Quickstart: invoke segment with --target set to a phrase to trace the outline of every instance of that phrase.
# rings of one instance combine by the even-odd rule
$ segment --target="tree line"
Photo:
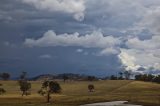
[[[10,74],[5,72],[4,73],[0,73],[0,78],[4,80],[6,80],[10,79]]]
[[[131,79],[131,75],[132,77],[132,81],[133,80],[143,81],[150,82],[160,83],[160,75],[146,74],[142,74],[134,75],[133,77],[133,74],[131,72],[127,71],[123,72],[119,72],[119,76],[111,75],[111,76],[106,78],[106,79],[115,80],[127,80]]]
[[[135,80],[144,81],[153,82],[160,83],[160,75],[156,75],[148,74],[141,74],[139,75],[135,75]]]
[[[100,79],[104,80],[110,79],[111,80],[127,80],[131,79],[132,76],[132,80],[147,81],[153,82],[160,83],[160,75],[145,74],[141,74],[135,75],[131,73],[133,72],[129,71],[121,71],[121,73],[120,71],[116,77],[116,75],[112,75],[107,77],[101,78]],[[31,78],[30,80],[37,80],[46,79],[46,78],[50,80],[58,79],[62,79],[65,83],[68,80],[73,80],[88,81],[93,81],[100,80],[96,76],[92,76],[82,75],[69,73],[66,73],[62,74],[54,75],[48,74],[44,75],[40,75],[36,77]],[[4,73],[0,73],[0,79],[5,80],[9,80],[10,78],[10,74],[5,72]],[[21,82],[26,82],[25,78],[26,76],[26,72],[22,72],[21,76],[20,74],[20,79],[19,83],[21,84]]]

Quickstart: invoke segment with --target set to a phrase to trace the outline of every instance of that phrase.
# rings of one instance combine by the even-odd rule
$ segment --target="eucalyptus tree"
[[[51,98],[51,94],[56,93],[60,93],[61,91],[61,87],[59,83],[54,81],[52,81],[46,80],[48,81],[44,81],[42,84],[42,85],[41,89],[37,92],[41,95],[44,96],[46,96],[47,102],[48,103],[49,103]]]

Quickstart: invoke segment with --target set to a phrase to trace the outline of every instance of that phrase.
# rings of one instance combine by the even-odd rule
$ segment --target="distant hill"
[[[47,79],[51,80],[56,79],[63,79],[65,75],[66,76],[68,76],[66,77],[70,80],[87,80],[88,79],[88,75],[84,75],[69,73],[64,73],[62,74],[53,75],[51,74],[45,74],[39,75],[35,77],[31,78],[28,79],[31,80],[35,80],[33,81],[38,80],[43,80]],[[96,79],[97,79],[94,75],[93,77]]]
[[[49,79],[53,79],[55,76],[51,74],[41,74],[43,75],[39,75],[35,77],[31,78],[28,79],[30,80],[40,80]]]

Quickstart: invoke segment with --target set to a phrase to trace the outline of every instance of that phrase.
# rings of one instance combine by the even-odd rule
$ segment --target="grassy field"
[[[160,84],[153,83],[147,82],[134,81],[116,80],[108,80],[106,81],[96,81],[92,82],[82,81],[69,81],[65,83],[61,82],[59,82],[62,88],[62,93],[60,94],[53,94],[51,104],[47,104],[45,103],[46,99],[38,94],[37,93],[41,86],[41,82],[37,81],[31,82],[32,84],[31,95],[22,97],[19,88],[18,83],[15,81],[0,81],[7,92],[3,95],[0,95],[0,106],[78,106],[81,104],[91,103],[98,102],[114,101],[119,100],[126,100],[130,102],[131,103],[137,104],[141,104],[145,106],[160,106]],[[90,93],[87,88],[88,84],[94,84],[95,86],[95,92]]]

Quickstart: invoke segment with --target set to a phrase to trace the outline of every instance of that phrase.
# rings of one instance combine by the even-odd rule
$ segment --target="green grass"
[[[118,100],[127,100],[132,103],[138,104],[142,104],[146,106],[159,106],[160,104],[160,84],[158,84],[147,82],[134,81],[116,80],[108,80],[106,81],[96,81],[92,82],[82,81],[69,81],[65,83],[61,82],[59,82],[62,88],[62,93],[60,94],[53,94],[52,97],[51,104],[46,104],[45,101],[46,101],[44,97],[40,96],[37,92],[40,88],[41,86],[41,82],[39,81],[30,82],[32,83],[31,95],[30,95],[26,97],[21,97],[21,93],[19,89],[18,83],[15,81],[1,81],[2,85],[3,83],[3,88],[7,91],[5,95],[0,95],[0,106],[77,106],[81,104],[91,103],[98,102],[102,102]],[[95,86],[95,92],[92,93],[88,92],[87,88],[88,84],[94,84]]]

